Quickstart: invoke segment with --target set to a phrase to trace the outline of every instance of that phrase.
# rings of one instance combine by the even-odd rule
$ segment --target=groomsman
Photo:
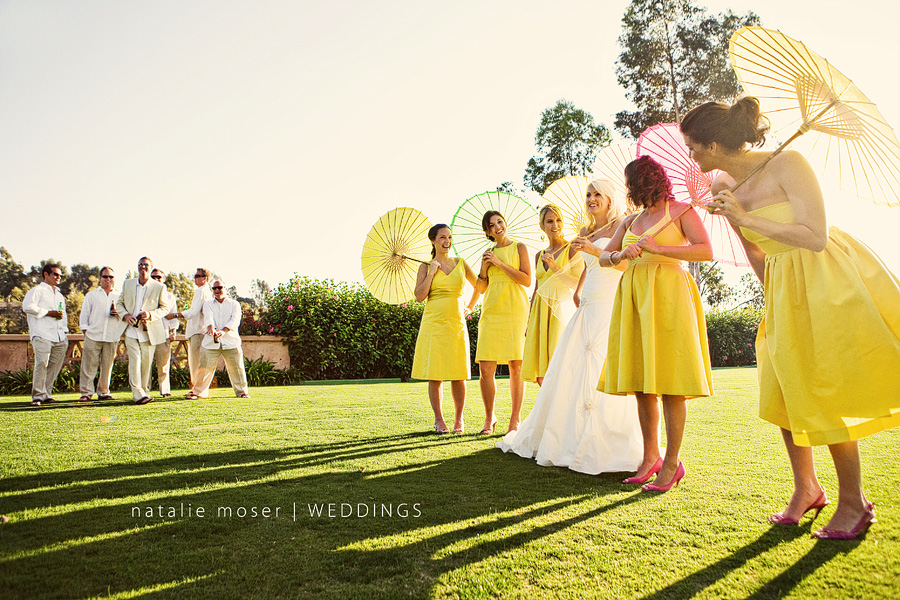
[[[179,326],[178,319],[169,319],[170,313],[166,317],[166,330],[167,336],[164,342],[154,346],[154,360],[157,370],[159,389],[162,398],[171,398],[170,374],[171,354],[172,343],[175,339],[175,333]],[[155,267],[151,273],[151,279],[164,284],[166,274],[161,270]],[[167,303],[171,311],[177,310],[177,300],[174,294],[166,290]]]
[[[210,274],[209,270],[204,268],[196,268],[194,276],[194,282],[195,286],[190,307],[181,312],[177,312],[167,315],[167,319],[183,318],[187,320],[185,328],[185,335],[188,340],[187,349],[192,388],[199,382],[200,352],[206,328],[204,322],[202,311],[204,303],[213,298],[208,282]],[[193,393],[189,392],[188,397]]]
[[[220,281],[215,281],[212,287],[214,298],[203,305],[204,321],[207,327],[202,343],[201,352],[201,365],[199,371],[199,380],[188,395],[188,399],[204,398],[208,396],[209,389],[220,355],[224,358],[226,368],[236,396],[243,398],[249,398],[247,377],[244,365],[239,328],[242,316],[241,306],[238,302],[226,296],[224,284]]]
[[[79,327],[84,334],[80,375],[80,402],[89,402],[95,392],[94,379],[99,369],[99,378],[97,384],[98,400],[112,400],[109,388],[112,368],[116,357],[119,341],[126,327],[116,311],[115,305],[120,293],[115,287],[114,272],[111,267],[103,267],[100,272],[100,285],[85,295],[80,315]]]
[[[43,282],[28,291],[23,299],[22,310],[26,313],[30,339],[34,353],[34,363],[31,407],[56,401],[51,396],[54,384],[64,362],[68,347],[67,334],[68,330],[65,309],[65,299],[58,288],[62,275],[60,266],[49,262],[42,270]]]
[[[121,293],[116,303],[116,310],[127,325],[125,333],[125,341],[129,364],[129,383],[136,404],[146,404],[154,401],[148,394],[154,346],[163,342],[167,337],[164,316],[168,314],[168,305],[165,285],[150,278],[152,262],[148,257],[142,257],[138,263],[138,277],[126,280]]]

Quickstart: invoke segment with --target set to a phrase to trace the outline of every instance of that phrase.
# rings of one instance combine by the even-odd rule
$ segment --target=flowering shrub
[[[260,313],[259,309],[247,309],[243,310],[241,323],[239,329],[240,336],[253,336],[270,335],[269,331],[270,326],[264,322],[263,317]]]
[[[744,366],[756,364],[755,343],[756,334],[764,313],[760,308],[745,308],[736,310],[723,310],[711,309],[706,314],[706,320],[711,361],[713,367],[730,366]]]
[[[415,344],[424,304],[411,301],[401,306],[390,305],[376,299],[362,284],[319,280],[303,276],[296,276],[287,283],[279,285],[272,294],[268,310],[264,316],[264,329],[267,334],[284,336],[288,342],[291,365],[305,379],[408,378],[411,370]]]

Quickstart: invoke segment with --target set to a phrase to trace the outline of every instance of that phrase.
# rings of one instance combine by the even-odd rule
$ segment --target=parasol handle
[[[412,257],[405,255],[407,254],[393,252],[392,256],[396,256],[401,258],[403,259],[407,259],[415,261],[426,265],[430,264],[430,261],[426,261]]]
[[[831,102],[821,109],[812,119],[805,121],[791,137],[783,143],[769,156],[752,170],[729,191],[733,192],[743,185],[748,179],[760,171],[774,158],[779,154],[793,141],[810,130],[813,122],[815,122],[838,102],[838,98],[834,98]]]

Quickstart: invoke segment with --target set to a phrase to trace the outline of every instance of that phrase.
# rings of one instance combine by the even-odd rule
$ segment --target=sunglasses
[[[102,275],[99,277],[106,279],[113,279],[114,277],[114,275]]]
[[[145,267],[150,267],[151,265],[151,263],[141,262],[137,264],[140,268],[141,266]]]
[[[206,275],[200,274],[196,274],[192,277],[197,278],[201,278],[206,277]]]
[[[152,275],[151,278],[157,280],[162,280],[162,276],[156,275]]]
[[[215,290],[219,290],[223,289],[223,286],[213,286],[212,289]]]
[[[50,273],[51,276],[60,277],[61,279],[62,275],[60,272],[50,272]]]

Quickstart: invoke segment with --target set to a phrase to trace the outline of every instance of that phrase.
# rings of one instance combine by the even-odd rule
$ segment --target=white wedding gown
[[[506,452],[512,452],[526,458],[536,458],[538,465],[567,467],[575,471],[592,475],[604,472],[635,471],[642,459],[642,440],[634,396],[611,396],[596,390],[605,358],[612,306],[621,272],[611,268],[600,268],[597,257],[583,253],[587,272],[579,306],[562,335],[554,352],[534,406],[517,431],[508,433],[496,446]],[[610,240],[602,238],[594,243],[601,248]]]

